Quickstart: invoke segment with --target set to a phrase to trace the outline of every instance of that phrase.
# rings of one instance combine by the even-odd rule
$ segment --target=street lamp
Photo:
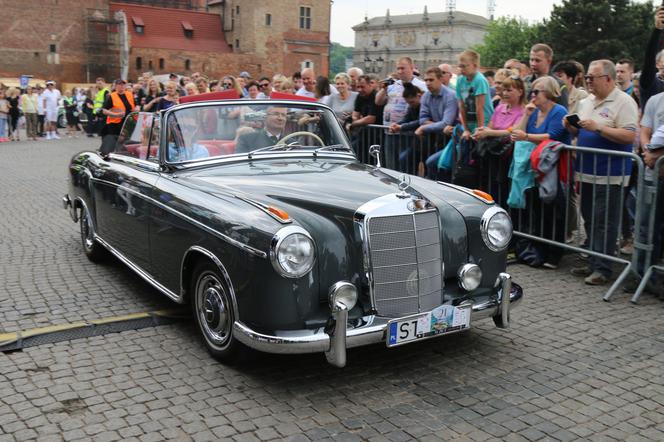
[[[384,60],[380,55],[377,59],[372,59],[367,55],[364,60],[365,71],[369,73],[381,73],[384,66]]]

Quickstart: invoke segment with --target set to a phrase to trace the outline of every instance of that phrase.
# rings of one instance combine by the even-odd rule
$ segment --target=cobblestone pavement
[[[289,356],[260,355],[241,366],[225,366],[209,358],[190,322],[38,346],[0,356],[0,441],[27,440],[229,440],[452,440],[664,440],[664,304],[646,293],[637,307],[628,303],[628,295],[617,294],[609,304],[601,301],[602,289],[585,286],[563,266],[559,271],[534,270],[516,264],[508,269],[527,293],[510,330],[497,330],[490,321],[474,323],[469,332],[389,350],[380,345],[350,351],[347,368],[339,370],[327,365],[322,355]],[[77,227],[60,207],[59,198],[65,190],[65,166],[71,154],[98,141],[86,140],[0,144],[0,184],[2,199],[0,250],[0,332],[170,307],[171,303],[119,264],[91,265],[81,254]]]

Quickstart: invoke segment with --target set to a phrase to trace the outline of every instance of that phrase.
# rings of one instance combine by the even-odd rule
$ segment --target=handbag
[[[513,148],[513,143],[510,136],[505,136],[503,137],[485,137],[477,141],[477,154],[481,159],[488,155],[501,156]]]
[[[477,152],[477,144],[474,140],[470,139],[468,140],[460,140],[458,145],[459,155],[452,174],[452,183],[461,186],[471,188],[477,187],[479,183],[479,169],[476,157]]]

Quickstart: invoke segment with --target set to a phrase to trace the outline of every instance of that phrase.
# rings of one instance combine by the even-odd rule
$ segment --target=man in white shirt
[[[41,96],[45,113],[45,118],[47,135],[45,139],[57,139],[61,138],[56,134],[59,101],[61,97],[60,91],[55,88],[55,82],[51,80],[46,82],[46,89]]]
[[[297,90],[296,95],[309,97],[311,98],[315,98],[315,74],[312,68],[306,68],[301,72],[301,76],[303,85],[300,89]]]
[[[381,83],[382,89],[377,93],[375,102],[377,106],[384,106],[383,115],[383,125],[389,126],[393,123],[398,123],[402,121],[408,110],[408,104],[403,97],[404,88],[403,83],[409,82],[420,89],[422,92],[426,92],[427,88],[425,82],[414,75],[414,68],[412,59],[408,57],[402,57],[397,62],[396,68],[399,79],[391,83],[385,81]],[[397,164],[397,159],[400,153],[397,150],[404,146],[396,145],[400,140],[399,135],[394,135],[386,134],[384,139],[385,155],[385,164],[387,168],[395,169]]]

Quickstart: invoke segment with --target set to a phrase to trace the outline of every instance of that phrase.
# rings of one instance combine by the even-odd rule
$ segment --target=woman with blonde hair
[[[196,83],[190,82],[186,84],[185,84],[184,88],[187,95],[187,96],[194,95],[198,95],[199,93],[195,84]]]
[[[27,138],[36,141],[38,133],[38,96],[32,86],[27,86],[25,94],[21,95],[20,100],[20,107],[26,120],[26,132]]]
[[[224,76],[220,82],[223,90],[228,90],[232,89],[236,91],[239,97],[244,97],[244,92],[239,82],[235,77],[231,75],[226,75],[228,76]]]
[[[292,94],[295,94],[295,86],[292,80],[288,79],[289,78],[284,77],[284,79],[280,82],[278,87],[275,87],[275,91]]]
[[[153,79],[148,80],[147,95],[145,98],[145,101],[142,107],[142,111],[150,111],[154,105],[158,102],[158,98],[160,98],[162,94],[161,87],[160,83]]]
[[[9,134],[10,138],[16,141],[20,141],[20,138],[18,128],[18,121],[20,116],[19,99],[19,89],[15,88],[10,88],[8,91],[7,100],[9,103],[10,108],[9,113],[9,118],[8,122],[9,126]]]
[[[338,93],[330,95],[328,106],[332,109],[340,123],[345,126],[345,123],[349,121],[353,111],[358,93],[351,90],[351,78],[345,73],[340,73],[335,76],[334,80]]]

